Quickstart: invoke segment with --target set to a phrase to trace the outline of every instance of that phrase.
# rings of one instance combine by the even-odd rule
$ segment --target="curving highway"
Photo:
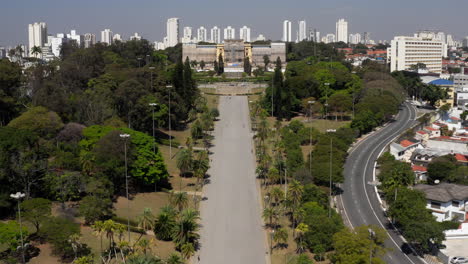
[[[419,264],[426,263],[413,254],[407,255],[400,250],[401,246],[404,242],[392,228],[382,210],[373,186],[367,184],[373,181],[373,172],[375,162],[379,155],[386,146],[390,142],[405,131],[415,123],[416,115],[415,107],[408,103],[404,103],[395,121],[387,125],[361,141],[353,148],[348,157],[344,169],[345,183],[340,186],[344,191],[342,195],[338,197],[338,201],[342,206],[342,212],[346,224],[353,227],[372,224],[384,228],[388,231],[389,237],[386,242],[386,247],[390,249],[384,258],[386,263],[401,264]]]

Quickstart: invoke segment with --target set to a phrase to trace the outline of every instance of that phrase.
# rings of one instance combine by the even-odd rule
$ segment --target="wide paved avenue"
[[[211,182],[204,187],[204,196],[208,199],[201,202],[202,229],[201,234],[201,249],[192,263],[213,264],[260,264],[265,263],[265,236],[263,232],[261,218],[261,211],[255,177],[255,163],[253,151],[252,135],[250,129],[248,103],[246,96],[221,96],[220,101],[220,118],[215,127],[215,135],[211,165],[209,172]]]

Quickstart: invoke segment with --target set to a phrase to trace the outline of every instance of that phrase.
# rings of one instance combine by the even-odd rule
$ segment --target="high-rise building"
[[[370,40],[370,33],[368,32],[364,32],[362,40],[363,45],[364,44],[369,44]]]
[[[307,32],[306,21],[304,20],[298,22],[299,25],[299,29],[297,38],[298,42],[299,42],[303,41],[307,39]]]
[[[118,41],[122,41],[123,38],[122,38],[121,34],[114,34],[112,38],[113,43],[114,42]]]
[[[192,27],[184,27],[183,30],[183,38],[191,39],[192,37]]]
[[[433,35],[427,35],[419,34],[419,36],[410,37],[406,36],[396,36],[391,42],[391,46],[387,50],[387,56],[390,61],[391,71],[398,71],[409,70],[413,65],[417,65],[418,63],[422,63],[426,65],[427,70],[434,73],[442,73],[442,58],[444,55],[444,48],[446,51],[446,44],[439,40],[435,40]]]
[[[172,47],[176,46],[179,42],[179,18],[169,18],[167,21],[167,34],[166,39],[167,37],[167,42],[165,47]]]
[[[329,44],[327,43],[333,43],[337,42],[336,39],[336,38],[335,34],[330,33],[328,34],[324,37],[325,39],[326,40],[322,42]]]
[[[85,34],[84,35],[84,46],[85,48],[89,48],[94,45],[95,45],[96,41],[96,37],[95,34],[87,33]]]
[[[256,41],[266,41],[266,37],[262,34],[258,34],[260,35],[256,38]]]
[[[292,40],[291,26],[291,22],[289,20],[285,20],[283,23],[283,34],[282,41],[285,42],[291,42]]]
[[[51,50],[54,56],[56,57],[60,57],[61,50],[62,46],[64,43],[68,43],[69,40],[64,33],[60,33],[51,39]]]
[[[207,29],[204,27],[202,26],[198,28],[197,33],[197,41],[200,42],[206,42],[207,40]]]
[[[235,29],[230,26],[228,26],[228,27],[224,29],[224,40],[228,40],[235,39]]]
[[[132,37],[131,35],[129,39],[132,40],[141,40],[142,39],[141,35],[139,35],[136,31]]]
[[[240,27],[240,39],[244,40],[244,42],[251,42],[251,29],[249,27],[245,26],[244,25],[241,29]]]
[[[444,43],[446,43],[446,36],[444,32],[437,32],[435,38],[437,40],[439,40],[443,42]]]
[[[450,47],[451,47],[455,46],[455,42],[452,35],[450,34],[449,33],[446,37],[446,44]]]
[[[31,51],[34,46],[39,47],[41,48],[47,41],[47,27],[46,23],[42,22],[35,22],[37,23],[29,24],[28,28],[29,42],[29,53],[32,57],[32,55]],[[37,55],[34,56],[39,57],[42,55],[39,52]]]
[[[349,34],[349,43],[352,44],[357,44],[361,43],[361,35],[360,33],[357,33],[353,34]]]
[[[337,42],[341,42],[348,43],[348,22],[344,19],[339,19],[337,23],[336,24],[336,40]]]
[[[106,29],[103,31],[101,31],[101,43],[107,43],[105,44],[111,45],[113,41],[113,33],[110,29]]]
[[[215,26],[211,29],[211,42],[219,44],[220,42],[221,44],[221,32],[219,27]]]
[[[467,36],[463,39],[462,43],[462,47],[468,47],[468,36]]]
[[[68,34],[66,35],[69,40],[71,40],[75,41],[78,46],[80,47],[84,44],[84,40],[83,36],[76,33],[76,30],[71,30],[70,34]]]

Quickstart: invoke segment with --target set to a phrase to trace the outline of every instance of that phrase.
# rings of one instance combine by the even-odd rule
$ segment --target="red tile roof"
[[[437,131],[439,130],[432,127],[426,126],[428,127],[423,128],[430,131]]]
[[[437,140],[442,141],[446,140],[457,141],[468,141],[468,138],[456,137],[445,136],[442,136],[438,137],[432,138],[432,140]]]
[[[450,117],[450,119],[455,120],[462,120],[460,118],[454,117]]]
[[[422,166],[416,165],[412,165],[412,170],[415,172],[427,172],[427,168]]]
[[[455,154],[455,159],[456,157],[457,161],[462,162],[468,162],[468,158],[464,155],[460,154],[456,153],[458,154]]]
[[[404,140],[400,142],[400,145],[404,147],[408,147],[414,144],[415,144],[415,143],[408,140]]]
[[[420,134],[424,135],[428,133],[427,132],[421,130],[416,132],[419,134]]]

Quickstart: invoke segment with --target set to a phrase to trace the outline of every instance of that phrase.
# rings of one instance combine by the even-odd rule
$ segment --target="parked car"
[[[453,257],[450,262],[450,263],[455,264],[464,263],[468,263],[468,259],[467,257],[463,257],[457,256],[458,257]]]

